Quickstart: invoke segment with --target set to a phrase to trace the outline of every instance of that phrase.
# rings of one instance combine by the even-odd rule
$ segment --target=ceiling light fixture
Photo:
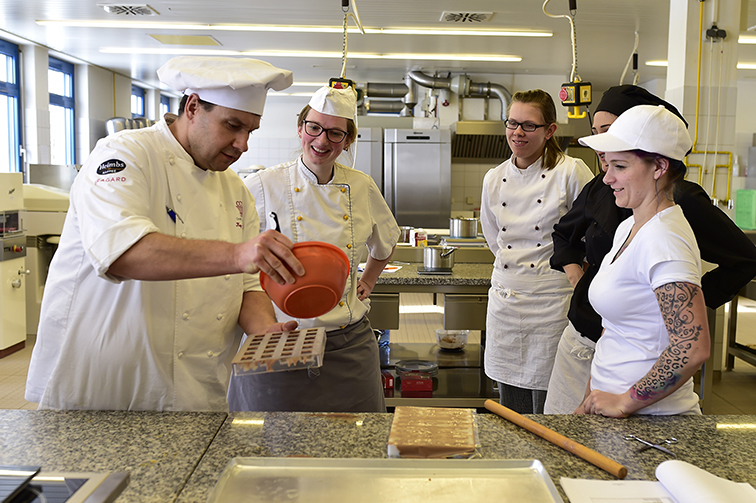
[[[219,50],[156,48],[110,47],[102,47],[99,52],[111,54],[176,55],[229,56],[249,56],[273,58],[277,57],[296,58],[313,58],[342,59],[342,53],[338,52],[292,51],[241,51]],[[520,62],[523,58],[513,55],[450,54],[423,54],[401,53],[375,54],[371,53],[349,53],[350,59],[395,60],[460,61],[493,62]]]
[[[297,33],[343,33],[343,27],[313,26],[255,25],[206,24],[173,23],[134,21],[76,20],[36,20],[37,25],[45,26],[83,27],[104,28],[186,30],[219,31],[274,32]],[[535,30],[447,29],[399,28],[365,28],[365,34],[409,35],[470,36],[521,37],[553,37],[552,31]],[[359,33],[359,28],[348,28],[349,33]]]
[[[738,39],[738,43],[741,44],[756,44],[756,35],[740,35]],[[751,30],[751,28],[748,29]]]
[[[756,70],[756,63],[747,63],[743,62],[741,63],[737,63],[737,69],[742,70]],[[646,61],[646,66],[665,67],[669,66],[667,61]]]

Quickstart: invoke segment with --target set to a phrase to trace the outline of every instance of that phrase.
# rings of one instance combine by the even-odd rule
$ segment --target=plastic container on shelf
[[[469,334],[469,330],[452,330],[436,329],[436,335],[437,343],[442,349],[453,350],[460,350],[466,345]]]

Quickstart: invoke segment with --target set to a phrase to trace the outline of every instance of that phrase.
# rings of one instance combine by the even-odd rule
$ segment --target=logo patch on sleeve
[[[105,175],[117,173],[122,171],[126,168],[126,164],[122,161],[117,159],[112,159],[105,161],[99,165],[96,171],[98,175]]]

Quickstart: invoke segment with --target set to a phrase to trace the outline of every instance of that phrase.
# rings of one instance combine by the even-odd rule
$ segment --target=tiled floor
[[[713,384],[712,409],[714,414],[756,414],[756,368],[736,359],[734,372],[722,372],[721,380]],[[401,315],[400,330],[391,331],[390,337],[392,342],[435,342],[435,329],[442,326],[442,307],[433,305],[433,294],[402,294],[400,311]],[[36,404],[24,401],[24,393],[25,381],[34,338],[30,336],[25,349],[0,360],[0,409],[36,409]],[[756,302],[741,297],[739,301],[738,320],[738,342],[745,344],[756,344]],[[480,332],[472,331],[468,340],[472,343],[480,342]]]

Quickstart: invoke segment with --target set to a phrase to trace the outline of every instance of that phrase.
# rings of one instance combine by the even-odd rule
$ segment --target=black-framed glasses
[[[521,123],[510,119],[507,119],[505,122],[506,128],[512,130],[517,130],[520,126],[524,132],[533,132],[542,127],[546,127],[546,124],[534,124],[530,122]]]
[[[348,133],[339,129],[327,129],[318,123],[311,121],[303,121],[305,128],[305,132],[312,137],[318,137],[325,131],[328,140],[334,143],[341,143],[346,137]]]

